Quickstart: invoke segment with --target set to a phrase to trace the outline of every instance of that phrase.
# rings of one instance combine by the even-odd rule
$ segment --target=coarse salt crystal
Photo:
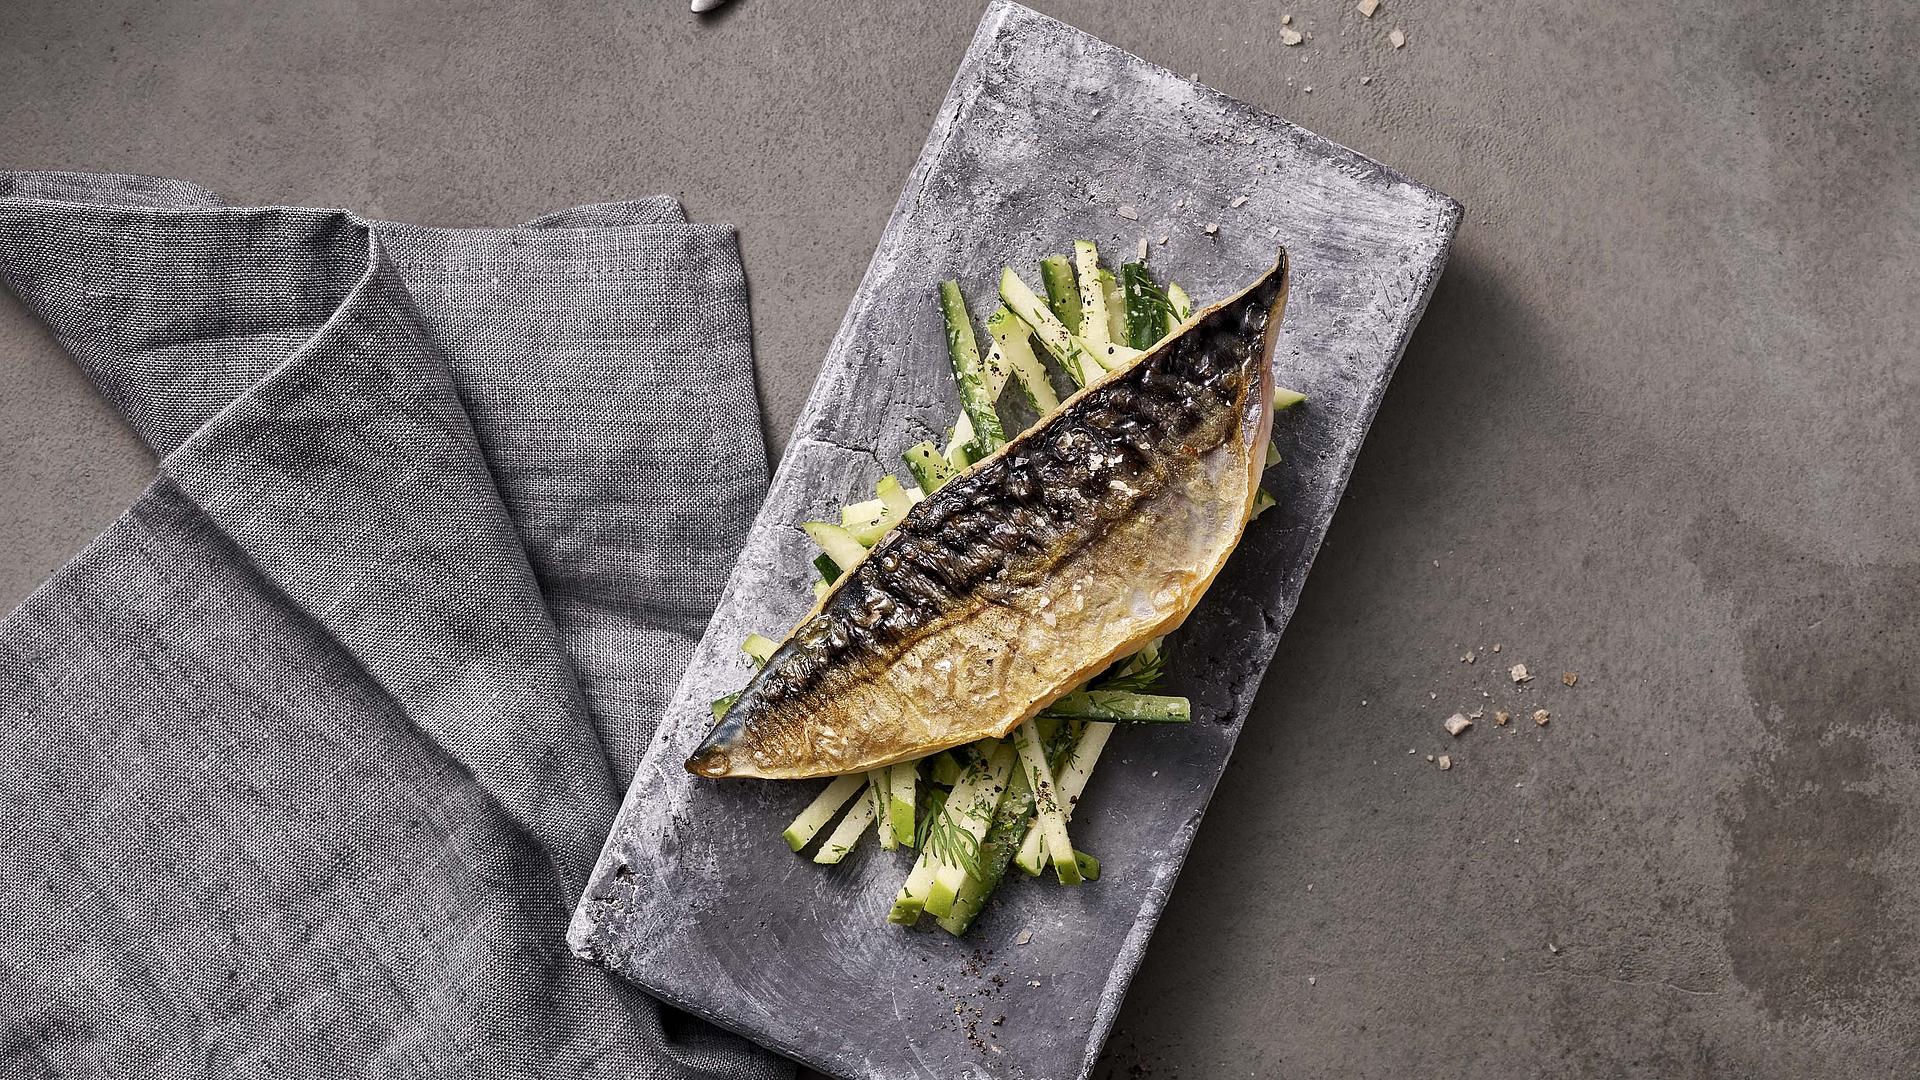
[[[1399,29],[1395,28],[1388,34],[1389,40],[1394,48],[1398,49],[1404,46],[1406,42],[1405,34]]]
[[[1379,5],[1379,0],[1361,0],[1356,4],[1356,8],[1364,17],[1371,18]]]
[[[1242,206],[1249,201],[1249,197],[1243,195],[1236,198],[1230,203],[1230,207],[1237,208]]]
[[[1300,32],[1287,28],[1282,27],[1281,36],[1281,41],[1284,46],[1297,46],[1304,40],[1303,36]]]
[[[1207,234],[1212,235],[1217,233],[1219,227],[1217,222],[1211,222],[1206,225],[1204,230]]]
[[[1513,682],[1520,683],[1531,681],[1532,677],[1524,664],[1516,664],[1510,668],[1510,676]]]
[[[1438,766],[1441,771],[1447,771],[1452,767],[1452,763],[1450,757],[1446,755],[1441,755],[1438,760]]]
[[[1136,209],[1129,205],[1123,205],[1117,208],[1118,215],[1129,220],[1138,220],[1138,213]]]
[[[1546,726],[1550,719],[1550,713],[1544,709],[1536,711],[1532,716],[1537,726]]]
[[[1462,713],[1455,713],[1444,722],[1444,726],[1450,735],[1457,737],[1472,726],[1472,721]]]

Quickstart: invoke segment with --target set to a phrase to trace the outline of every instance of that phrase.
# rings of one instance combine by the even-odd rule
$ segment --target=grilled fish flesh
[[[1286,298],[1287,264],[1284,250],[1273,268],[1237,295],[1192,317],[1176,335],[1077,393],[1032,429],[950,481],[915,507],[842,577],[758,672],[686,764],[690,772],[713,777],[801,778],[861,771],[987,737],[999,737],[1150,640],[1178,626],[1196,605],[1243,533],[1262,470],[1272,421],[1272,357]]]

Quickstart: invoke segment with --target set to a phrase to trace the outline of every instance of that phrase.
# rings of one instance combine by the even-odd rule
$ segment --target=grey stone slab
[[[987,1076],[1063,1080],[1090,1072],[1252,702],[1396,362],[1431,293],[1461,213],[1457,203],[1369,159],[1010,2],[989,7],[835,341],[728,588],[632,787],[573,927],[574,946],[657,995],[835,1075],[866,1078]],[[1284,243],[1293,258],[1294,282],[1276,366],[1278,381],[1310,395],[1276,427],[1285,463],[1268,477],[1281,505],[1257,521],[1203,604],[1171,642],[1170,684],[1194,700],[1196,723],[1179,729],[1122,728],[1114,737],[1076,818],[1076,841],[1102,858],[1102,880],[1075,890],[1019,879],[1004,889],[967,939],[887,925],[885,916],[911,857],[866,846],[831,869],[789,853],[778,833],[820,785],[702,780],[681,767],[710,724],[708,702],[743,685],[749,666],[737,645],[749,631],[779,636],[809,607],[812,547],[796,526],[865,496],[909,444],[941,434],[957,408],[933,294],[938,280],[960,279],[977,314],[987,312],[1000,265],[1026,267],[1075,238],[1093,238],[1118,261],[1146,237],[1152,265],[1208,303],[1253,278]]]

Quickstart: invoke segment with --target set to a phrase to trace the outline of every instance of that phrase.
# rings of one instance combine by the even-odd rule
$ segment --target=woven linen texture
[[[689,223],[671,198],[577,208],[511,230],[424,229],[306,208],[228,208],[211,192],[173,180],[45,173],[0,175],[0,272],[159,456],[158,478],[126,514],[0,625],[0,1075],[79,1077],[791,1077],[790,1064],[664,1007],[565,951],[564,928],[626,783],[713,604],[765,485],[743,277],[730,228]]]

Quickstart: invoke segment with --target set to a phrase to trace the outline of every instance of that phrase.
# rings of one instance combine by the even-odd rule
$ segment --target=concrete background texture
[[[1891,0],[1844,4],[1384,0],[1370,19],[1342,0],[1040,0],[1043,11],[1391,164],[1465,202],[1468,215],[1097,1075],[1172,1077],[1908,1077],[1920,1071],[1920,113],[1920,5]],[[505,225],[570,205],[672,192],[697,219],[737,224],[750,280],[764,424],[779,451],[980,14],[981,4],[740,0],[704,18],[673,2],[13,0],[0,6],[0,166],[152,173],[204,183],[234,202],[342,206],[376,217],[439,225]],[[7,296],[0,320],[0,605],[10,608],[100,530],[146,485],[154,463],[42,328]],[[1454,739],[1442,721],[1479,710],[1474,728]]]

